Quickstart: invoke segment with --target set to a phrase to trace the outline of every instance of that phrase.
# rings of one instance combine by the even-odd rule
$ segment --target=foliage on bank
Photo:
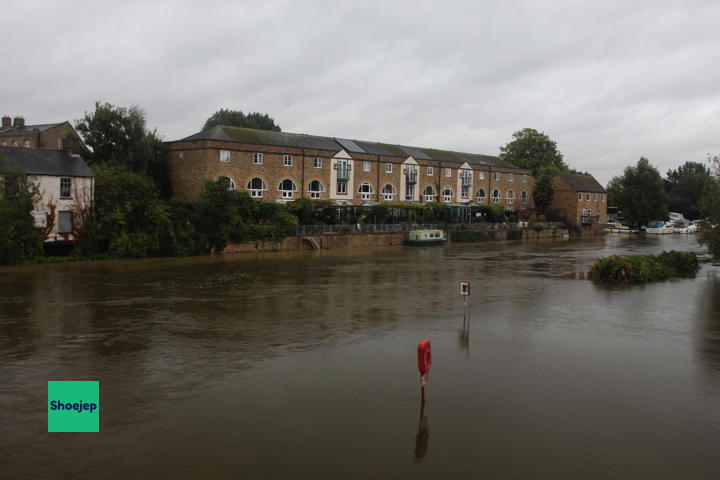
[[[2,158],[0,158],[0,264],[14,264],[32,262],[42,254],[42,243],[40,237],[35,229],[33,217],[29,214],[34,208],[35,201],[39,198],[39,192],[37,186],[30,182],[26,175],[16,172],[11,172],[3,167]]]
[[[484,231],[472,230],[451,230],[449,234],[451,242],[456,243],[482,242],[490,240],[488,233]]]
[[[612,284],[623,283],[643,283],[664,280],[676,277],[694,277],[699,269],[699,265],[696,255],[691,252],[668,251],[655,255],[611,256],[598,259],[594,264],[589,275],[591,279],[600,283]]]

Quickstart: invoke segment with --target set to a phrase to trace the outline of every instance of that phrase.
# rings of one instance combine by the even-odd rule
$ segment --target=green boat
[[[412,230],[408,233],[408,237],[405,241],[405,245],[414,246],[426,246],[443,245],[447,243],[447,238],[443,230],[433,229],[424,229],[422,230]]]

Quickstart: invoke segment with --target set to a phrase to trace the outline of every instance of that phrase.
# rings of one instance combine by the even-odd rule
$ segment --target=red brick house
[[[568,225],[581,230],[595,233],[601,231],[603,226],[607,221],[607,192],[593,176],[581,174],[562,173],[555,176],[554,181],[555,190],[551,207],[556,216],[560,217]]]
[[[14,147],[50,150],[61,150],[79,154],[87,154],[88,150],[83,141],[69,122],[30,125],[26,125],[23,117],[18,116],[14,118],[3,116],[1,120],[0,131],[0,147]]]

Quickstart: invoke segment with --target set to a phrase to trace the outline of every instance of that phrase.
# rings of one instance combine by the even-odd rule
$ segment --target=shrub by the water
[[[699,268],[699,264],[696,255],[691,252],[668,251],[657,255],[638,255],[622,257],[618,256],[604,257],[596,260],[588,276],[593,280],[603,283],[642,283],[663,280],[675,277],[694,277]]]
[[[519,230],[508,230],[507,233],[507,239],[510,240],[518,240],[522,239],[523,233],[523,231],[518,229]]]

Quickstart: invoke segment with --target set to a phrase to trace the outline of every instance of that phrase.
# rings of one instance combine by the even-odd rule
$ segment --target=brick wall
[[[204,180],[227,176],[233,181],[237,189],[245,191],[249,181],[256,176],[264,181],[267,189],[261,199],[269,201],[282,200],[282,195],[278,188],[283,179],[291,179],[295,184],[297,189],[292,198],[310,198],[308,187],[311,181],[316,180],[322,183],[324,191],[319,195],[319,199],[331,199],[332,179],[334,158],[346,155],[338,151],[316,150],[216,141],[169,142],[167,155],[173,192],[182,199],[198,199]],[[387,184],[392,185],[395,193],[390,201],[396,202],[405,200],[403,171],[406,165],[415,165],[408,158],[379,156],[350,152],[352,196],[346,197],[356,204],[363,202],[358,191],[363,183],[369,183],[372,189],[371,201],[380,202],[386,201],[382,191]],[[510,208],[533,208],[532,199],[534,180],[527,170],[472,165],[473,181],[469,200],[476,200],[477,190],[481,188],[486,192],[486,204],[490,203],[491,188],[500,190],[501,196],[500,204]],[[432,186],[435,194],[435,201],[442,201],[441,191],[448,186],[453,191],[452,204],[461,202],[458,179],[458,170],[463,164],[420,159],[415,161],[418,172],[415,198],[420,202],[424,202],[423,192],[427,186]],[[253,153],[262,153],[263,161],[261,165],[253,163]],[[523,190],[527,191],[529,202],[525,204],[520,204],[520,194]],[[221,150],[229,151],[229,162],[220,162]],[[284,166],[283,155],[292,155],[292,166]],[[515,194],[515,199],[511,204],[505,195],[511,188]],[[314,168],[314,159],[320,156],[322,163],[322,168]],[[500,172],[500,181],[493,180],[495,169]],[[427,166],[433,166],[433,176],[427,175]],[[370,170],[365,172],[364,161],[369,161]],[[451,168],[451,177],[446,177],[445,168]],[[393,166],[390,174],[386,169],[387,163]],[[528,176],[528,182],[522,182],[523,174]],[[514,174],[514,181],[509,181],[509,173]],[[485,178],[480,179],[480,170]]]
[[[564,180],[557,175],[554,179],[555,191],[551,208],[556,211],[568,225],[596,232],[602,230],[602,226],[607,222],[607,194],[598,192],[579,192],[572,187]],[[591,210],[592,223],[588,225],[584,225],[582,221],[583,208]]]

